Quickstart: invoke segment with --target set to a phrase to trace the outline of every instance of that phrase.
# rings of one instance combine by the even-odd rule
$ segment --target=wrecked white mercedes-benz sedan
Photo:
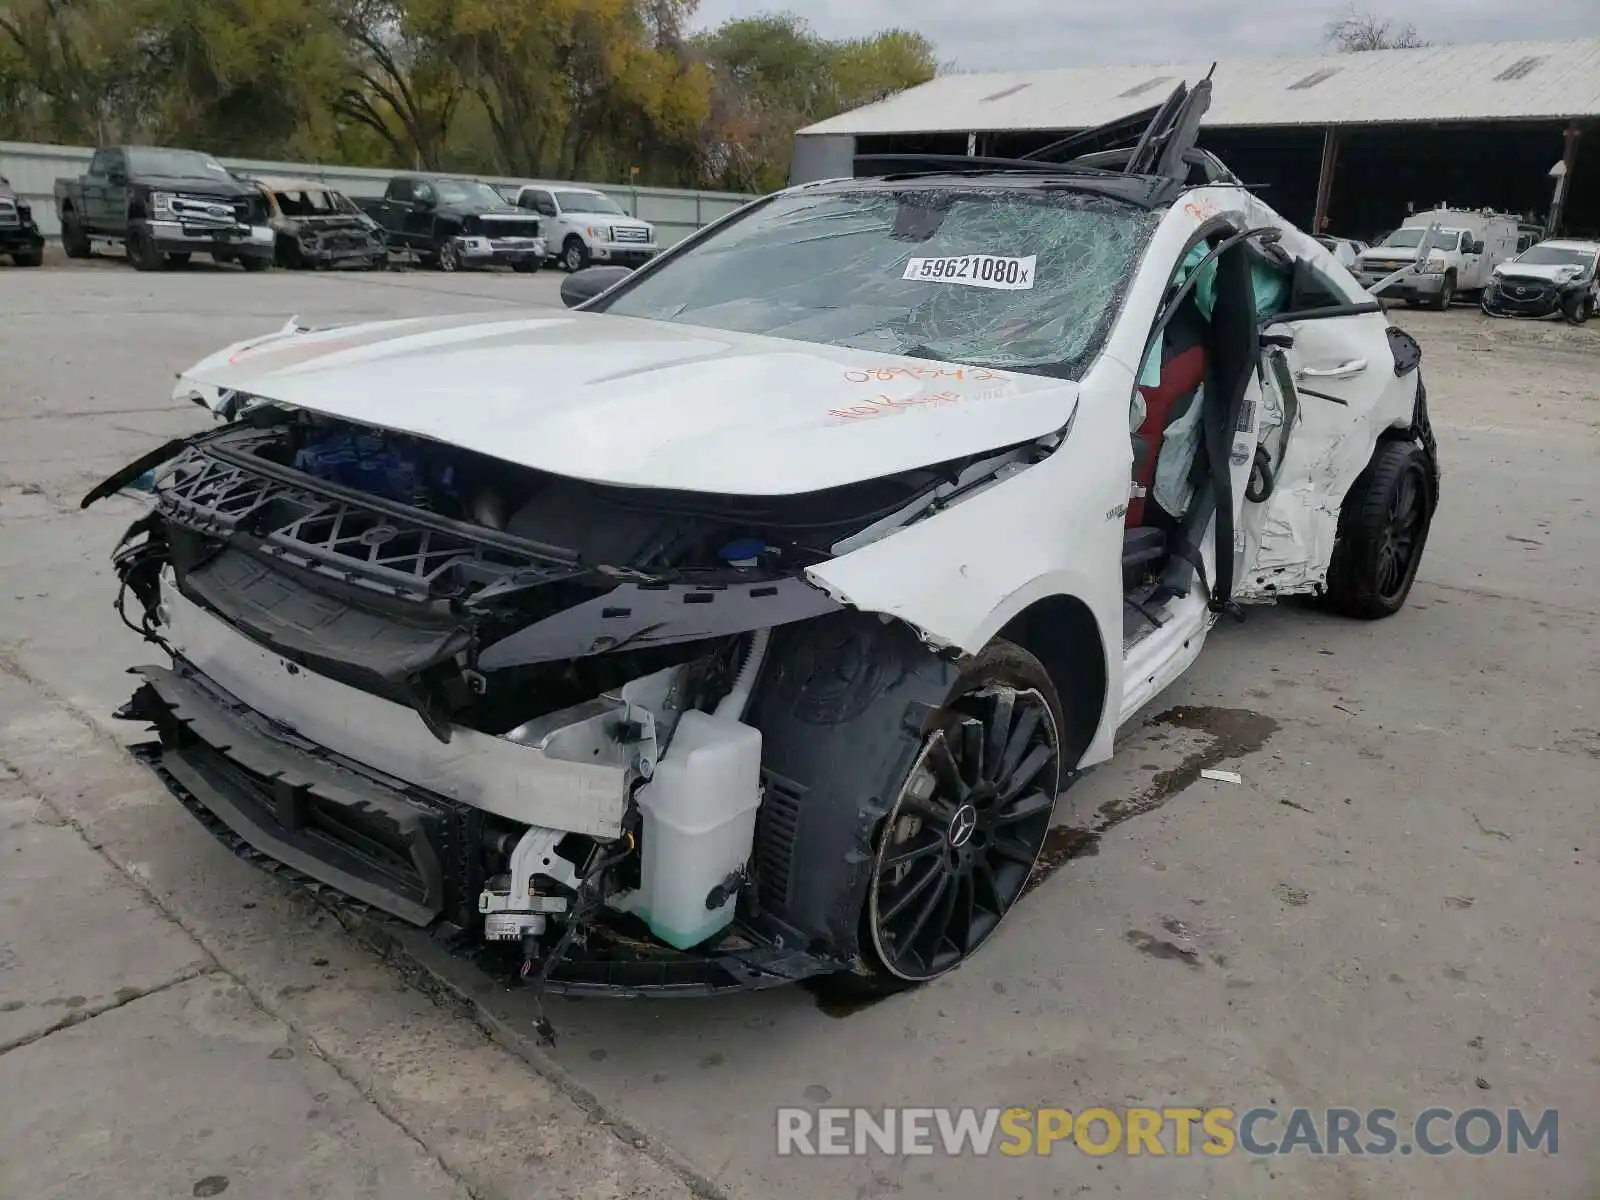
[[[940,976],[978,949],[1024,892],[1067,782],[1112,753],[1119,727],[1196,659],[1217,616],[1282,595],[1317,595],[1357,618],[1392,614],[1407,598],[1438,498],[1438,472],[1415,345],[1322,246],[1283,221],[1192,142],[1207,84],[1175,93],[1132,150],[1005,160],[911,156],[859,163],[862,177],[798,187],[752,203],[633,274],[586,276],[599,290],[574,311],[423,319],[281,332],[223,350],[183,374],[178,393],[216,410],[217,428],[161,448],[104,483],[85,504],[154,470],[152,504],[115,552],[129,621],[164,652],[122,714],[156,728],[142,756],[189,806],[235,843],[394,918],[504,945],[539,987],[609,994],[716,992],[833,972],[897,986]]]

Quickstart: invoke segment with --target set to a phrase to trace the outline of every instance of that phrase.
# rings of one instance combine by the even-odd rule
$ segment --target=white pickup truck
[[[551,257],[568,271],[577,271],[595,262],[637,267],[655,256],[659,250],[653,225],[627,214],[612,198],[596,190],[536,184],[522,186],[515,197],[515,206],[538,213]]]

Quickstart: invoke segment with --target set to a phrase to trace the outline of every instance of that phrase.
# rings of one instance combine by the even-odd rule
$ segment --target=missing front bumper
[[[146,681],[118,716],[151,722],[161,739],[143,758],[172,789],[177,789],[262,854],[363,903],[420,927],[446,916],[463,923],[474,905],[481,878],[472,879],[482,817],[469,807],[409,790],[297,745],[271,730],[266,720],[185,666],[173,670],[145,666],[136,672]]]
[[[181,662],[173,669],[140,667],[144,683],[117,716],[151,723],[161,740],[138,745],[133,752],[209,830],[244,859],[306,885],[321,901],[358,912],[394,917],[414,927],[454,935],[477,928],[477,899],[484,885],[482,814],[470,807],[384,777],[297,740]],[[845,969],[844,961],[794,950],[740,925],[707,946],[685,953],[655,942],[628,917],[603,910],[551,968],[543,990],[557,994],[618,998],[696,997],[770,988]],[[483,966],[512,978],[516,952],[510,947],[483,946],[469,936]]]

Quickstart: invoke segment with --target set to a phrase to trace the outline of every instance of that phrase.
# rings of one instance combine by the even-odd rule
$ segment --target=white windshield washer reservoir
[[[657,765],[652,778],[636,792],[641,816],[641,887],[624,901],[664,942],[683,950],[706,940],[734,920],[738,888],[732,888],[718,903],[708,904],[715,889],[743,870],[751,852],[760,797],[761,732],[736,720],[691,710],[681,717],[666,755]]]

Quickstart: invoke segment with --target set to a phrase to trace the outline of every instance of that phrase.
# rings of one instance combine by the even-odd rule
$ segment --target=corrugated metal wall
[[[581,183],[572,184],[606,192],[629,212],[656,225],[661,245],[670,245],[754,197],[732,193]],[[22,197],[31,203],[42,232],[53,237],[60,231],[54,204],[54,182],[57,177],[80,175],[92,156],[91,148],[0,141],[0,174],[8,178]],[[232,158],[219,158],[226,167],[251,173],[288,175],[324,181],[353,196],[380,196],[394,170],[277,162]],[[507,177],[479,176],[491,183],[515,181]]]

